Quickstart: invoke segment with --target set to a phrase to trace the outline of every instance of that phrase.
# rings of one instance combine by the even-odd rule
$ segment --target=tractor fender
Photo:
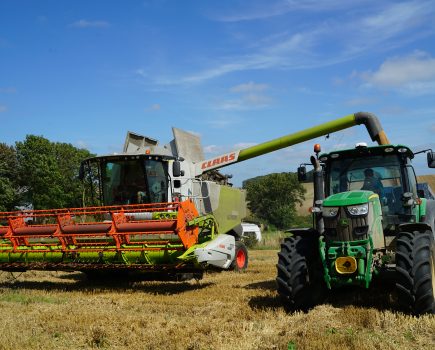
[[[419,223],[408,223],[400,224],[398,227],[398,232],[413,232],[418,231],[416,232],[424,233],[428,231],[433,232],[432,230],[432,226],[430,224],[423,222]]]

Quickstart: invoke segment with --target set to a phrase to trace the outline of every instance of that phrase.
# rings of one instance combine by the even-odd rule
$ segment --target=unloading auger
[[[174,274],[190,272],[200,274],[208,267],[241,270],[247,269],[248,253],[238,229],[246,213],[244,191],[233,187],[229,183],[229,177],[219,172],[220,168],[360,124],[365,125],[372,139],[382,145],[389,142],[377,118],[372,114],[359,112],[251,147],[227,153],[211,159],[204,159],[199,137],[173,127],[174,140],[161,147],[157,140],[129,132],[122,153],[95,157],[83,161],[79,174],[85,185],[86,202],[98,204],[90,207],[42,210],[32,210],[0,213],[0,270],[21,271],[30,269],[51,270],[75,270],[87,272],[95,270],[134,270]]]

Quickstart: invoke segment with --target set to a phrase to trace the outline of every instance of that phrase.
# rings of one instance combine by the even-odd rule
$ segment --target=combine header
[[[107,206],[69,209],[42,210],[0,213],[0,220],[7,225],[1,227],[0,261],[2,270],[45,269],[87,270],[92,269],[151,269],[156,270],[177,269],[186,262],[195,258],[191,248],[196,245],[201,244],[201,240],[213,240],[215,236],[215,222],[209,217],[200,217],[192,201],[188,200],[182,202]],[[232,260],[227,260],[227,268]],[[202,230],[207,230],[207,234],[203,234]]]

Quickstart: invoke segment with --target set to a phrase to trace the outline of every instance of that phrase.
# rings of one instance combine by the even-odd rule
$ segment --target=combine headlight
[[[355,205],[346,207],[347,210],[350,215],[355,216],[362,216],[367,214],[368,212],[368,203],[364,203],[366,204],[359,205]]]
[[[339,208],[337,207],[323,207],[322,209],[322,213],[323,217],[335,217],[338,213]]]

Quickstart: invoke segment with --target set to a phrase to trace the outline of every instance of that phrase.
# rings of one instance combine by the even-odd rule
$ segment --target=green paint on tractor
[[[407,146],[386,144],[372,147],[360,144],[353,149],[341,150],[312,157],[314,190],[313,217],[314,227],[309,229],[289,229],[291,236],[284,241],[279,254],[277,283],[279,293],[287,307],[292,310],[302,309],[306,310],[323,301],[328,292],[344,286],[370,288],[375,277],[383,283],[387,278],[396,282],[399,303],[403,310],[414,314],[435,313],[435,245],[434,241],[435,225],[435,201],[424,198],[417,188],[416,177],[411,163],[414,153]],[[429,168],[435,168],[434,152],[426,149]],[[302,166],[298,171],[302,181],[307,171]]]

